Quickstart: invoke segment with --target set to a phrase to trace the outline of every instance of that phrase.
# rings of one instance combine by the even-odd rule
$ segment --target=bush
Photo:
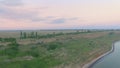
[[[5,54],[11,57],[17,56],[15,55],[19,52],[17,50],[11,49],[6,49],[5,52]]]
[[[54,50],[59,47],[59,44],[57,43],[52,43],[48,45],[47,50]]]
[[[30,55],[34,57],[39,57],[40,54],[39,53],[37,50],[29,50],[31,51],[26,51],[26,55]]]
[[[16,42],[16,39],[14,38],[3,38],[3,41],[6,42]]]
[[[2,37],[1,39],[0,37],[0,41],[3,41]]]
[[[16,53],[17,55],[19,48],[18,50],[19,43],[18,45],[15,41],[14,43],[12,43],[7,46],[10,46],[6,49],[5,50],[5,54],[9,56],[16,56]]]
[[[114,32],[110,32],[109,35],[111,35],[116,34]]]

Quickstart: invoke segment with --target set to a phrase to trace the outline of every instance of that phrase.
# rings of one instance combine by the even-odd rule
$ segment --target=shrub
[[[16,39],[14,38],[3,38],[3,41],[6,42],[16,42]]]
[[[12,43],[7,46],[10,46],[6,49],[5,50],[5,54],[9,56],[16,56],[16,54],[17,54],[19,49],[18,48],[19,44],[18,44],[15,42]]]
[[[58,48],[59,44],[57,43],[52,43],[48,45],[47,49],[50,50],[56,50],[54,49]]]

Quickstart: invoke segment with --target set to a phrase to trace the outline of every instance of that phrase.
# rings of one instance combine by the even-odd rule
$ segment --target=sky
[[[0,0],[0,30],[10,30],[35,29],[35,30],[40,29],[119,29],[120,27],[120,0]]]

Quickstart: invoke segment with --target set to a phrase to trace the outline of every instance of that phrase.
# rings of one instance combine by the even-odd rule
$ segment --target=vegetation
[[[54,31],[50,33],[42,34],[38,32],[30,31],[32,32],[23,31],[19,32],[19,38],[17,37],[1,37],[0,40],[0,68],[77,68],[79,65],[79,68],[83,67],[82,66],[95,58],[108,51],[111,49],[112,42],[120,39],[120,32],[118,31],[93,31],[87,30],[89,31],[84,31],[76,30],[78,31],[69,32],[63,33],[65,32],[56,32]]]

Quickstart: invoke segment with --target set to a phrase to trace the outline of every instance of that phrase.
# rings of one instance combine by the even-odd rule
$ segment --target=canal
[[[99,60],[89,68],[120,68],[120,40],[118,43],[117,41],[114,45],[114,51],[109,54],[105,56]]]

